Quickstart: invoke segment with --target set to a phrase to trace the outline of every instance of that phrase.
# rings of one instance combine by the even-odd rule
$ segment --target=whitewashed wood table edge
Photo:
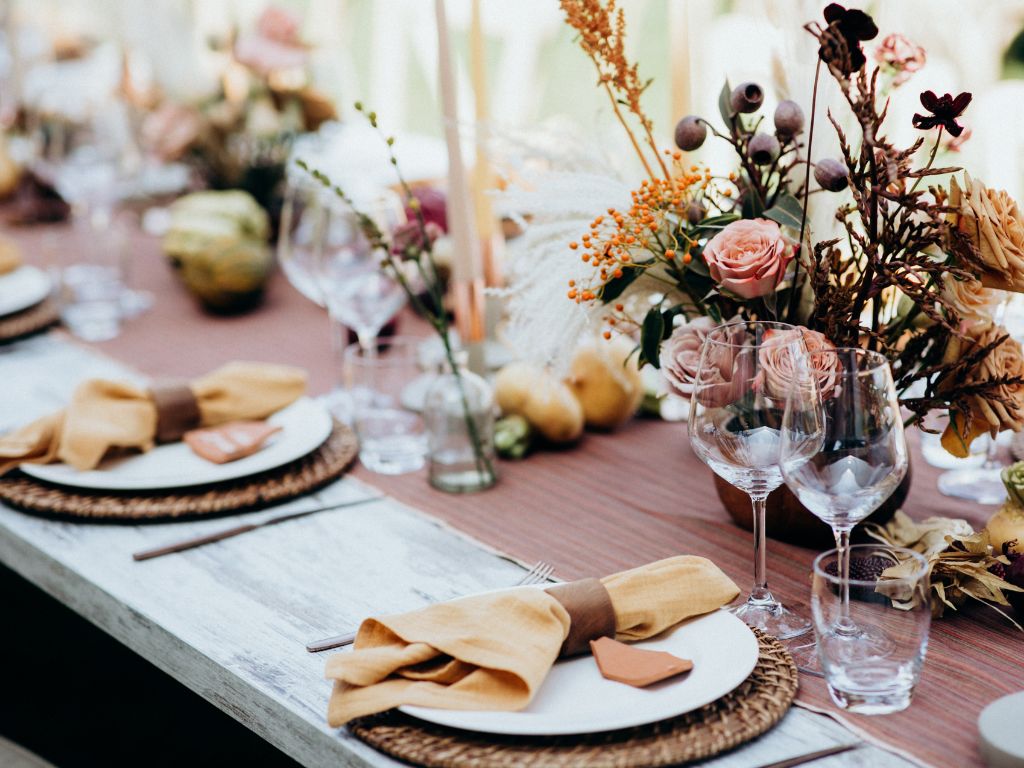
[[[310,656],[302,643],[349,628],[369,613],[410,609],[430,602],[513,583],[521,571],[518,565],[425,514],[390,499],[370,505],[325,513],[199,549],[145,563],[133,563],[130,552],[230,526],[241,517],[254,521],[310,503],[303,499],[267,512],[181,524],[127,526],[62,522],[37,518],[0,505],[0,561],[306,766],[387,766],[399,764],[358,741],[344,729],[329,729],[324,718],[329,687],[322,674],[324,656]],[[0,430],[50,410],[82,379],[97,375],[118,376],[130,373],[112,361],[61,340],[40,338],[0,355],[0,376],[18,413],[0,403]],[[848,730],[825,716],[794,708],[774,730],[744,747],[702,764],[719,768],[747,768],[857,739]],[[912,763],[874,746],[815,762],[816,768],[907,768]],[[317,503],[361,497],[376,491],[349,477],[318,493]]]

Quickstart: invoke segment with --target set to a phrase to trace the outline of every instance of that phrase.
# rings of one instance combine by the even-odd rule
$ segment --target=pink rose
[[[142,144],[165,162],[172,162],[181,158],[198,140],[202,131],[202,118],[195,108],[167,103],[145,116],[141,129]]]
[[[775,290],[784,278],[787,266],[794,256],[794,249],[786,242],[777,223],[767,219],[738,220],[728,225],[706,244],[703,255],[712,277],[721,287],[746,299],[761,297]]]
[[[718,326],[709,317],[699,317],[674,331],[671,337],[663,342],[660,357],[663,374],[672,391],[682,396],[691,397],[705,407],[723,407],[735,399],[736,388],[734,384],[748,376],[750,370],[748,349],[742,346],[745,335],[745,325],[741,323]],[[712,338],[721,343],[705,344],[706,339],[713,334]]]
[[[259,17],[256,27],[260,36],[286,45],[301,46],[299,31],[300,22],[297,16],[288,10],[275,6],[268,6]]]
[[[392,233],[391,251],[396,257],[415,259],[419,258],[428,245],[424,240],[424,233],[431,246],[444,232],[435,222],[427,221],[422,228],[417,220],[411,220],[395,228]]]
[[[832,397],[836,389],[842,368],[835,346],[821,333],[801,327],[795,330],[769,330],[765,332],[757,354],[761,369],[757,376],[766,396],[775,398],[783,403],[795,385],[799,386],[801,392],[814,392],[810,379],[800,381],[800,377],[808,377],[805,365],[809,365],[816,377],[818,391],[822,400]],[[801,338],[809,356],[801,361],[802,349],[799,354],[793,344]]]
[[[285,10],[272,6],[266,9],[260,17],[254,32],[240,35],[235,43],[234,54],[238,61],[264,76],[276,71],[305,67],[307,56],[307,50],[299,36],[299,23],[297,17]]]
[[[712,319],[706,316],[701,316],[675,329],[670,337],[663,342],[660,351],[660,362],[662,374],[671,391],[680,396],[688,397],[692,394],[694,381],[698,370],[703,342],[708,334],[716,325]]]

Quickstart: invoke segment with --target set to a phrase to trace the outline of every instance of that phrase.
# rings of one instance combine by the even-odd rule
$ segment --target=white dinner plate
[[[44,271],[32,266],[24,265],[0,277],[0,317],[24,310],[44,300],[50,294],[51,284],[49,278]]]
[[[148,452],[107,459],[95,470],[78,471],[66,464],[23,464],[19,467],[27,474],[47,482],[80,488],[121,491],[166,489],[203,485],[237,479],[272,469],[305,456],[320,446],[328,437],[332,428],[332,419],[325,407],[317,401],[304,397],[269,417],[267,421],[282,428],[261,450],[245,458],[219,465],[198,457],[184,442],[160,445]]]
[[[723,609],[685,622],[669,632],[634,645],[640,649],[666,651],[694,662],[693,671],[644,688],[637,688],[603,678],[593,657],[588,655],[557,662],[528,707],[520,712],[460,711],[408,706],[400,707],[404,712],[432,723],[471,731],[522,736],[583,734],[621,729],[660,721],[697,709],[729,693],[747,678],[756,664],[759,652],[757,638],[744,622]]]

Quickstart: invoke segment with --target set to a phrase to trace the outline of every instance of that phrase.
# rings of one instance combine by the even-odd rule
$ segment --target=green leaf
[[[739,214],[733,213],[720,214],[722,215],[707,218],[700,222],[694,229],[699,233],[712,233],[723,228],[729,224],[741,218]]]
[[[763,213],[764,217],[775,221],[781,225],[799,230],[803,216],[803,208],[800,203],[793,195],[787,193],[779,196],[775,204],[769,209]]]
[[[617,299],[642,273],[644,269],[634,266],[627,266],[622,268],[623,273],[621,277],[613,278],[605,283],[601,291],[601,300],[606,304]]]
[[[656,306],[650,309],[644,319],[641,330],[641,363],[648,362],[656,368],[660,368],[660,345],[665,327],[665,321],[660,308]]]
[[[743,218],[748,219],[759,218],[765,214],[763,207],[763,203],[755,192],[750,188],[743,197],[742,206]]]
[[[735,114],[732,110],[731,105],[731,95],[732,89],[727,79],[720,93],[718,103],[720,113],[725,125],[729,126]]]
[[[692,257],[690,262],[687,266],[687,271],[701,276],[710,278],[710,272],[705,261],[700,254],[695,250],[690,252]]]

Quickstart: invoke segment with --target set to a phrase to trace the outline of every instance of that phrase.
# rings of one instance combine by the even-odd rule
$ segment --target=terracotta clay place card
[[[215,427],[192,430],[186,433],[182,439],[198,456],[214,463],[221,464],[240,459],[258,452],[269,437],[281,430],[280,426],[274,426],[262,421],[237,421]]]
[[[683,659],[666,652],[645,650],[617,641],[609,637],[603,637],[595,641],[590,641],[591,649],[602,675],[607,679],[638,687],[644,687],[691,670],[694,664],[691,660]]]

